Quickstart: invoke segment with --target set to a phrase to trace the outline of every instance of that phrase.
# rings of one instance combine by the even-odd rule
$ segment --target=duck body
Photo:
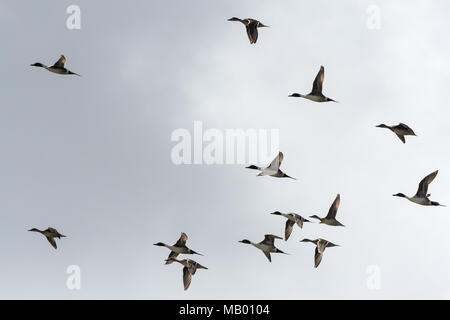
[[[73,75],[82,76],[78,74],[71,71],[66,68],[65,69],[66,58],[62,54],[59,59],[55,64],[51,66],[47,66],[43,64],[38,62],[30,65],[36,67],[41,67],[53,73],[54,73],[62,75]]]
[[[177,258],[179,254],[193,254],[202,255],[187,247],[186,244],[188,237],[184,232],[182,232],[180,237],[177,242],[173,245],[168,245],[164,243],[160,242],[153,244],[156,246],[160,246],[168,248],[171,251],[166,262],[166,264],[170,264],[170,263],[174,262],[171,260]]]
[[[305,95],[298,93],[294,93],[288,96],[291,97],[303,98],[316,102],[338,102],[334,100],[323,95],[322,90],[323,83],[324,79],[324,68],[322,65],[313,83],[313,87],[310,93],[309,93]]]
[[[274,211],[276,212],[270,213],[274,215],[279,215],[284,217],[287,219],[285,227],[285,240],[286,242],[289,238],[293,230],[294,225],[297,223],[298,227],[302,228],[304,222],[310,222],[310,221],[300,215],[299,215],[295,213],[282,213],[278,211]]]
[[[249,18],[242,19],[235,17],[228,19],[228,21],[236,21],[240,22],[245,25],[250,44],[254,44],[257,42],[258,36],[258,28],[264,27],[268,27],[259,21],[255,19]]]
[[[262,251],[270,262],[271,262],[271,257],[270,253],[281,253],[286,254],[286,253],[275,247],[274,242],[275,239],[281,239],[283,238],[274,235],[268,234],[266,234],[264,240],[258,243],[255,243],[250,241],[246,239],[239,241],[240,242],[245,244],[249,244]]]
[[[189,259],[178,260],[175,258],[170,258],[166,261],[171,263],[173,262],[177,262],[183,265],[184,266],[183,271],[183,280],[184,290],[187,290],[191,284],[192,276],[196,273],[197,269],[208,269],[207,267],[203,266],[197,262],[193,260]]]
[[[295,178],[289,176],[279,169],[280,166],[283,160],[284,156],[282,152],[279,152],[277,156],[271,163],[269,166],[264,168],[253,165],[251,165],[245,168],[250,169],[258,170],[261,172],[256,176],[269,176],[277,178],[288,178],[296,180]]]
[[[434,180],[438,173],[438,169],[428,175],[424,178],[423,178],[419,184],[418,190],[417,191],[415,195],[411,197],[404,195],[406,194],[400,193],[394,194],[393,196],[405,198],[414,203],[424,206],[446,206],[439,203],[440,202],[433,201],[429,199],[430,195],[428,192],[428,187],[430,183]]]
[[[308,239],[304,239],[299,242],[310,242],[316,245],[315,253],[314,258],[314,267],[317,268],[320,264],[323,257],[324,252],[327,247],[330,247],[339,246],[327,240],[320,238],[314,240]]]
[[[391,131],[396,134],[399,139],[404,143],[406,143],[405,136],[417,136],[414,132],[410,127],[403,123],[399,123],[399,124],[394,126],[390,126],[383,124],[377,125],[376,127],[389,129]]]
[[[328,212],[327,216],[322,218],[316,215],[313,215],[309,217],[317,219],[319,220],[321,224],[324,224],[332,226],[341,226],[346,227],[336,219],[336,215],[340,204],[340,194],[337,194],[336,198],[335,199]]]
[[[33,228],[27,231],[42,233],[40,234],[44,235],[49,242],[54,248],[55,249],[57,249],[57,245],[55,239],[56,238],[60,239],[63,237],[67,237],[64,235],[59,233],[55,228],[49,227],[48,228],[44,230],[40,230],[36,228]]]

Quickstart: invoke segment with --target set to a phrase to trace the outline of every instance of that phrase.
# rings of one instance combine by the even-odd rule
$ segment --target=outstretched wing
[[[252,22],[250,22],[250,23],[246,25],[247,34],[250,42],[252,44],[256,43],[258,36],[257,24]]]
[[[337,195],[331,207],[330,208],[328,213],[326,217],[328,219],[334,219],[337,213],[340,203],[340,194],[337,194]]]
[[[314,261],[314,265],[316,269],[319,265],[321,261],[323,256],[323,252],[320,252],[318,248],[319,247],[316,247],[315,252]]]
[[[188,267],[184,267],[183,270],[183,278],[184,290],[187,290],[189,288],[192,278],[192,274],[190,272]]]
[[[437,175],[438,174],[438,170],[437,170],[423,178],[419,185],[418,190],[416,194],[417,197],[427,197],[428,187],[428,186],[434,179]]]
[[[278,154],[271,163],[268,168],[269,170],[278,171],[281,164],[283,160],[284,156],[282,152],[279,152]]]
[[[403,123],[399,123],[399,125],[397,125],[398,128],[406,132],[411,135],[415,135],[414,131],[407,125]]]
[[[57,245],[54,239],[55,238],[50,237],[46,237],[50,244],[56,249],[57,249]]]
[[[295,215],[295,222],[301,229],[303,226],[303,218],[301,216],[297,215]]]
[[[265,244],[270,245],[274,245],[274,240],[277,239],[283,239],[280,237],[275,235],[267,234],[266,233],[264,240],[262,242]]]
[[[289,220],[286,221],[285,230],[285,240],[287,241],[289,238],[293,230],[293,227],[295,223],[296,222]]]
[[[54,65],[53,66],[53,67],[60,68],[64,68],[66,62],[66,58],[63,56],[65,55],[61,55],[61,56],[57,62],[56,61]]]
[[[173,263],[173,260],[170,259],[174,259],[177,258],[179,254],[175,252],[171,251],[165,264],[169,264]]]
[[[403,135],[396,133],[397,137],[404,143],[406,142],[405,139],[405,137]]]
[[[313,83],[313,87],[311,93],[311,94],[316,95],[322,95],[322,86],[324,79],[324,68],[322,65]]]
[[[186,245],[186,240],[187,242],[188,236],[183,232],[182,232],[180,237],[176,243],[175,242],[175,246],[180,247],[182,247]]]

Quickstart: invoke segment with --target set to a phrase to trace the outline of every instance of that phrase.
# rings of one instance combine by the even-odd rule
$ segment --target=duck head
[[[246,244],[251,244],[251,242],[249,240],[245,239],[238,242],[240,242]]]
[[[41,67],[45,67],[46,66],[41,63],[34,63],[29,66]]]
[[[396,193],[398,194],[394,194],[393,196],[405,198],[407,198],[407,196],[402,193]]]

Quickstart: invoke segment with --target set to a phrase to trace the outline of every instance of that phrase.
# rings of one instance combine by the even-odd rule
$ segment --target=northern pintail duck
[[[258,38],[258,32],[257,28],[263,27],[267,27],[269,26],[265,25],[259,21],[251,18],[242,19],[235,17],[228,19],[228,21],[238,21],[244,24],[246,28],[248,37],[251,44],[257,43],[256,42]]]
[[[310,222],[310,221],[303,217],[295,213],[282,213],[278,211],[276,211],[270,214],[279,215],[284,217],[288,220],[286,220],[285,231],[285,240],[286,242],[289,238],[293,230],[294,225],[296,224],[301,228],[303,227],[303,223],[306,222]]]
[[[82,76],[69,70],[65,68],[66,58],[62,54],[55,64],[51,66],[47,66],[41,63],[37,63],[31,64],[31,66],[40,67],[44,68],[49,71],[54,73],[66,75],[73,75]]]
[[[326,248],[329,247],[340,246],[321,238],[319,238],[314,240],[306,239],[301,240],[301,242],[310,242],[315,244],[316,246],[314,260],[314,267],[317,268],[322,260],[323,254]]]
[[[33,228],[27,231],[38,232],[45,236],[51,245],[56,249],[57,249],[57,245],[55,239],[53,238],[57,238],[59,239],[62,237],[66,237],[66,236],[59,233],[56,229],[49,227],[45,230],[40,230],[36,228]]]
[[[429,198],[431,194],[428,194],[428,187],[430,183],[434,180],[438,173],[438,170],[437,170],[423,178],[419,184],[419,186],[417,192],[413,197],[409,197],[401,193],[394,194],[393,196],[402,197],[407,199],[417,204],[427,206],[446,206],[438,203],[439,202],[431,201]]]
[[[274,159],[268,167],[264,168],[259,167],[254,165],[251,165],[245,168],[258,170],[262,171],[256,176],[266,176],[266,175],[279,178],[290,178],[296,180],[295,178],[289,176],[280,170],[279,168],[281,165],[284,157],[282,152],[279,152],[279,153]]]
[[[197,262],[193,260],[189,259],[178,260],[174,258],[170,258],[166,260],[168,263],[177,262],[183,265],[184,266],[183,271],[183,278],[184,290],[187,290],[189,287],[192,279],[192,275],[194,275],[195,274],[197,269],[207,269],[209,268],[203,266]]]
[[[171,258],[177,258],[179,254],[193,254],[202,255],[190,249],[186,246],[186,242],[188,238],[188,237],[183,231],[178,241],[173,245],[168,245],[161,242],[156,243],[153,245],[158,246],[163,246],[171,250],[167,260],[166,259],[166,264],[168,264],[172,263]]]
[[[337,194],[337,195],[333,203],[330,208],[326,217],[322,218],[315,215],[310,216],[310,218],[314,218],[320,220],[321,225],[322,224],[326,224],[332,226],[345,226],[336,220],[336,216],[340,203],[340,194]]]
[[[408,126],[406,124],[400,123],[398,125],[392,126],[388,126],[384,124],[377,125],[376,127],[382,128],[386,128],[390,130],[395,133],[400,140],[404,143],[406,142],[405,140],[405,136],[409,135],[413,136],[417,136],[416,135],[412,129]]]
[[[267,234],[264,236],[264,240],[258,243],[254,243],[246,239],[239,241],[240,242],[246,244],[250,244],[259,249],[263,252],[269,261],[270,263],[271,261],[271,257],[270,253],[280,253],[287,254],[274,246],[274,240],[277,239],[283,239],[280,237],[275,235]]]
[[[294,93],[288,96],[291,97],[299,97],[303,98],[308,99],[315,102],[329,102],[327,101],[338,102],[328,97],[327,97],[322,94],[322,86],[324,79],[324,68],[322,65],[313,83],[313,87],[311,92],[307,95],[303,95],[298,93]]]

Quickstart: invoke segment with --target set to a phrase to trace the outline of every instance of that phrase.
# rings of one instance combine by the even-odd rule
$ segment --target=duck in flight
[[[47,66],[41,63],[37,63],[31,64],[31,66],[40,67],[44,68],[49,71],[55,73],[65,75],[73,75],[82,76],[69,70],[65,68],[66,58],[62,54],[55,64],[51,66]]]
[[[165,261],[168,263],[177,262],[183,265],[183,280],[184,290],[188,289],[191,283],[192,277],[196,272],[197,269],[207,269],[209,268],[203,266],[197,262],[193,260],[189,259],[178,260],[175,258],[170,258]]]
[[[336,216],[340,203],[340,194],[337,194],[337,195],[333,203],[330,208],[328,213],[326,217],[322,218],[321,218],[316,215],[310,216],[310,218],[314,218],[320,220],[321,225],[322,224],[326,224],[332,226],[345,226],[342,224],[337,220],[336,221]]]
[[[417,192],[413,197],[409,197],[401,193],[394,194],[393,196],[402,197],[407,199],[410,201],[420,205],[429,206],[442,206],[446,206],[438,203],[439,202],[431,201],[429,198],[431,194],[428,194],[428,187],[430,183],[434,180],[438,173],[438,169],[422,179],[419,185]]]
[[[51,245],[56,249],[57,249],[57,245],[56,242],[54,238],[58,238],[59,239],[62,237],[66,237],[66,236],[59,233],[56,229],[49,227],[48,228],[44,230],[40,230],[36,228],[33,228],[27,231],[42,233],[41,234],[45,236]]]
[[[303,223],[306,222],[310,222],[310,221],[303,217],[295,213],[282,213],[278,211],[274,212],[270,214],[282,216],[286,218],[285,233],[285,240],[286,242],[289,238],[293,230],[294,225],[296,224],[301,228],[303,227]]]
[[[296,180],[295,178],[289,176],[280,170],[279,168],[281,165],[284,157],[282,152],[279,152],[279,153],[267,168],[263,168],[253,165],[251,165],[245,168],[258,170],[262,171],[256,176],[266,176],[266,175],[279,178],[290,178]]]
[[[182,232],[180,237],[177,242],[173,245],[168,245],[161,242],[156,243],[153,245],[158,246],[162,246],[167,248],[171,250],[167,260],[166,259],[166,264],[169,264],[173,262],[171,259],[173,258],[177,258],[179,254],[193,254],[202,255],[190,249],[186,246],[186,242],[188,238],[188,236],[183,232]]]
[[[298,93],[294,93],[288,96],[291,97],[298,97],[308,99],[312,101],[319,102],[329,102],[327,101],[338,102],[328,97],[327,97],[322,94],[322,87],[324,79],[324,68],[322,65],[313,83],[313,87],[311,92],[307,95],[303,95]]]
[[[250,244],[259,249],[263,252],[269,261],[270,263],[271,261],[271,257],[270,253],[279,253],[288,254],[284,252],[275,247],[274,242],[275,239],[283,239],[280,237],[275,235],[267,234],[266,234],[263,241],[262,241],[258,243],[254,243],[246,239],[239,241],[240,242],[246,244]]]
[[[404,143],[406,142],[405,140],[405,136],[409,135],[413,136],[417,136],[416,135],[412,129],[408,126],[406,124],[400,123],[398,125],[392,126],[388,126],[384,124],[377,125],[376,127],[382,128],[386,128],[390,130],[395,133],[400,140]]]
[[[257,42],[258,36],[258,31],[257,29],[261,27],[267,27],[269,26],[265,25],[259,21],[251,18],[242,19],[235,17],[228,19],[228,21],[238,21],[244,24],[246,28],[248,37],[251,44],[253,44]]]
[[[323,256],[324,250],[328,247],[340,246],[321,238],[319,238],[314,240],[306,239],[301,240],[300,242],[310,242],[315,244],[316,246],[314,258],[314,267],[317,268],[321,262]]]

